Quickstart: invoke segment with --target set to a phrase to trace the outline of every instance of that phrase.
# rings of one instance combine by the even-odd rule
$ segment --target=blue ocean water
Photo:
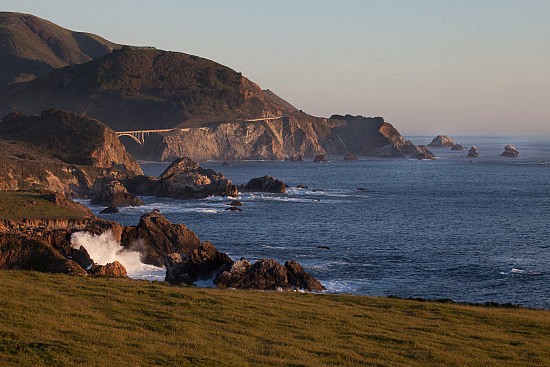
[[[454,137],[465,146],[477,145],[481,158],[471,159],[465,157],[467,152],[433,148],[439,159],[431,161],[367,158],[356,161],[343,161],[342,157],[331,157],[330,163],[263,161],[239,161],[223,167],[220,162],[205,162],[200,165],[222,172],[237,184],[245,183],[251,178],[269,174],[292,186],[286,194],[246,193],[239,196],[244,205],[242,213],[226,211],[227,197],[185,201],[145,197],[146,207],[123,208],[120,214],[102,216],[134,226],[142,213],[158,207],[172,222],[183,223],[196,232],[202,240],[209,240],[219,249],[234,258],[274,258],[280,261],[296,259],[332,292],[387,296],[435,298],[450,298],[456,301],[513,303],[531,307],[550,309],[550,138],[524,138]],[[506,143],[513,143],[521,153],[518,159],[499,157]],[[146,174],[159,174],[167,167],[166,163],[143,163]],[[415,144],[428,144],[432,139],[428,137],[412,137]],[[299,184],[309,186],[305,189],[294,188]],[[97,213],[101,208],[91,207]]]

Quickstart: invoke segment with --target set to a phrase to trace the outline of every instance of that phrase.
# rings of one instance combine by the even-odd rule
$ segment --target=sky
[[[117,43],[148,46],[198,55],[231,67],[266,89],[270,89],[300,109],[313,115],[327,117],[333,114],[347,114],[383,117],[405,135],[497,135],[534,134],[550,136],[550,0],[464,0],[460,1],[404,0],[334,0],[284,0],[272,1],[250,0],[173,0],[157,1],[129,0],[91,1],[65,0],[0,0],[0,10],[28,13],[44,18],[71,30],[91,32]]]

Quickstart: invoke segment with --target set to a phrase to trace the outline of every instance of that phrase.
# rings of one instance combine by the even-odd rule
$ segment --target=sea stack
[[[479,157],[479,154],[477,149],[476,146],[471,146],[468,152],[468,157],[471,158],[475,158]]]
[[[445,148],[450,147],[454,145],[454,141],[453,138],[443,135],[439,135],[435,137],[434,137],[431,143],[428,144],[428,147],[433,148]]]
[[[504,149],[504,152],[500,155],[503,157],[517,158],[519,156],[519,152],[515,147],[515,146],[511,144],[507,144]]]

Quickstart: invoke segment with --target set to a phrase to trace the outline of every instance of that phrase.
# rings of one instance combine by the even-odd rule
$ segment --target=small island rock
[[[504,149],[504,152],[500,155],[503,157],[517,158],[519,156],[519,152],[515,147],[515,146],[511,144],[507,144]]]
[[[431,143],[428,144],[428,147],[433,148],[444,148],[452,146],[454,143],[454,139],[445,135],[439,135],[435,137],[434,137]]]
[[[475,158],[479,157],[479,153],[477,147],[475,146],[471,146],[468,152],[468,157],[471,158]]]

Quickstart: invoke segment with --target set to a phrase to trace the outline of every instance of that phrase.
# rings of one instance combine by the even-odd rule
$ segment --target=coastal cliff
[[[98,121],[79,114],[66,111],[49,110],[35,116],[26,116],[19,113],[12,113],[0,121],[0,157],[3,173],[0,179],[0,190],[45,190],[61,192],[70,196],[86,196],[96,179],[106,175],[127,177],[142,173],[140,166],[126,151],[114,131]]]

